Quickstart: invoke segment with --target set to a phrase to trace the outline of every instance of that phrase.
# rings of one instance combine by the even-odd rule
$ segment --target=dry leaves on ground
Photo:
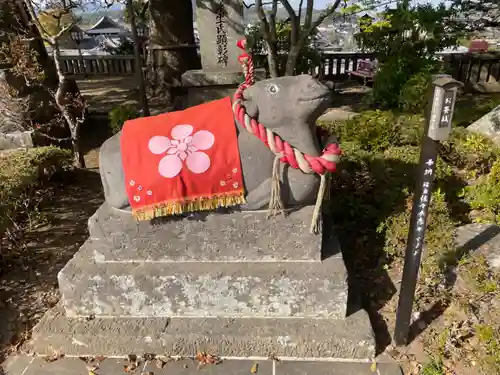
[[[132,373],[136,371],[139,366],[139,362],[140,363],[138,358],[137,355],[131,354],[129,354],[127,360],[128,363],[124,364],[124,372],[128,373]]]
[[[250,371],[251,371],[252,374],[256,374],[258,371],[258,363],[254,363]]]
[[[54,362],[60,359],[64,358],[64,354],[60,351],[53,350],[53,354],[49,355],[44,358],[45,361],[51,363],[49,362]]]
[[[206,365],[210,364],[214,364],[216,365],[222,362],[220,358],[214,355],[208,354],[205,352],[198,352],[197,356],[196,354],[196,359],[199,363],[198,364],[198,369]]]
[[[155,364],[157,368],[162,369],[166,364],[167,363],[173,360],[175,360],[168,356],[157,356],[155,359]]]
[[[273,354],[269,355],[268,359],[271,360],[279,362],[281,360],[275,355],[277,354]]]
[[[106,359],[106,357],[102,356],[96,356],[94,357],[79,357],[79,359],[86,363],[86,368],[88,372],[88,375],[97,375],[96,372],[99,368],[100,367],[100,363]]]

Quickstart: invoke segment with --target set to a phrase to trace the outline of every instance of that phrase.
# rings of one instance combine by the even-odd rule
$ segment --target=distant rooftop
[[[104,16],[92,26],[84,31],[88,34],[93,35],[91,34],[118,33],[126,33],[129,31],[107,16]]]

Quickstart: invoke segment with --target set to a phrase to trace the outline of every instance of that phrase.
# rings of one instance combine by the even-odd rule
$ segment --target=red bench
[[[472,40],[469,46],[468,52],[479,53],[483,52],[487,52],[489,48],[489,43],[483,40]]]
[[[348,72],[350,80],[352,76],[361,77],[363,80],[364,87],[368,82],[372,82],[374,81],[377,70],[376,64],[372,61],[368,60],[360,60],[356,69],[356,70]]]

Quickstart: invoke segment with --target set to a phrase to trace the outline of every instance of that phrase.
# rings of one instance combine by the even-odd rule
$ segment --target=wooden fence
[[[455,79],[468,83],[485,82],[492,78],[500,81],[500,53],[439,53],[438,55]],[[132,75],[135,71],[133,55],[94,55],[92,56],[61,56],[65,73],[75,75],[97,76],[102,75]],[[311,69],[310,74],[326,80],[343,80],[347,78],[348,72],[355,69],[359,61],[363,59],[374,60],[374,55],[369,53],[349,52],[325,52],[320,65]]]
[[[61,60],[63,67],[64,73],[71,75],[97,76],[106,75],[112,76],[117,75],[131,75],[135,72],[134,57],[133,55],[86,55],[82,56],[61,56]]]

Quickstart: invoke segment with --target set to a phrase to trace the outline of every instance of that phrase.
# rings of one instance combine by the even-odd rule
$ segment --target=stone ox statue
[[[232,107],[239,151],[244,188],[245,202],[240,206],[242,210],[260,210],[267,206],[276,211],[284,206],[288,207],[306,205],[316,202],[318,212],[326,187],[326,176],[335,170],[335,164],[340,154],[340,150],[334,142],[325,147],[320,145],[320,138],[316,130],[316,121],[329,105],[331,98],[331,91],[327,87],[309,75],[283,77],[254,82],[247,63],[245,67],[246,82],[240,86],[233,98]],[[126,187],[126,180],[123,167],[120,139],[122,133],[118,133],[107,140],[102,146],[100,152],[100,170],[106,202],[114,208],[125,210],[130,209],[130,202]],[[280,164],[285,164],[284,168],[280,171]]]

